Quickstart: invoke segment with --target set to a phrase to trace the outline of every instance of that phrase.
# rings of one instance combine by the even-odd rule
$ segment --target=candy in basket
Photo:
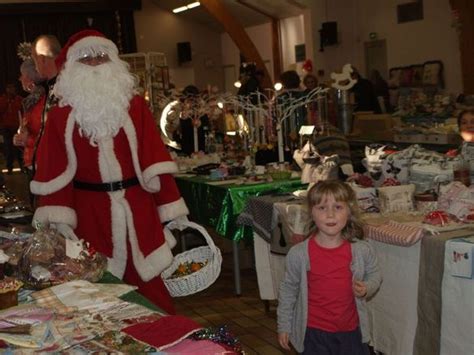
[[[216,246],[206,230],[201,226],[195,223],[188,221],[181,221],[179,222],[170,222],[167,226],[170,230],[177,229],[182,231],[187,228],[191,228],[198,231],[205,239],[208,245],[195,248],[176,255],[172,263],[167,269],[162,272],[161,276],[166,286],[172,297],[181,297],[196,293],[205,289],[215,282],[221,271],[222,258],[220,250]]]
[[[73,280],[79,279],[96,282],[101,278],[107,266],[107,260],[105,256],[87,247],[83,241],[72,241],[64,238],[60,233],[53,229],[38,229],[26,243],[19,265],[20,278],[24,281],[27,286],[37,289],[40,289]]]

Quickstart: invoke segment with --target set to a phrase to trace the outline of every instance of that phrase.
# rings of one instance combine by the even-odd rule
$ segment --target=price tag
[[[78,258],[80,254],[83,250],[83,241],[75,241],[67,239],[65,239],[66,241],[66,254],[69,258],[76,259]]]

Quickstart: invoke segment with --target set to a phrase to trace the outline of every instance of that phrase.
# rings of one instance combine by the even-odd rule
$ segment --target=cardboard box
[[[351,133],[351,136],[364,139],[385,141],[393,141],[393,128],[395,124],[393,119],[391,115],[387,114],[375,114],[359,113],[355,113],[354,118],[353,129]]]

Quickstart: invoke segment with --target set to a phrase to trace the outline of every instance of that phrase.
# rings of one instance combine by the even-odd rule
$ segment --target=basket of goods
[[[95,282],[99,281],[107,267],[107,260],[105,256],[88,247],[84,241],[74,241],[64,238],[60,233],[53,229],[38,229],[25,244],[24,251],[19,263],[19,271],[20,277],[27,287],[37,289],[41,289],[74,280],[79,279]]]
[[[215,245],[212,239],[206,230],[201,226],[195,223],[188,221],[173,222],[168,223],[167,228],[171,230],[177,229],[182,231],[188,228],[196,230],[205,238],[207,245],[194,248],[176,255],[171,265],[162,272],[161,276],[166,286],[172,297],[180,297],[190,295],[201,291],[205,289],[215,282],[220,273],[222,261],[222,256],[220,251]]]

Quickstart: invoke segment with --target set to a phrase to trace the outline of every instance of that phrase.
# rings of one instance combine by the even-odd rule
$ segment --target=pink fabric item
[[[168,348],[163,353],[170,354],[187,354],[198,355],[221,354],[231,354],[234,352],[226,350],[226,349],[220,345],[209,340],[201,340],[197,341],[189,339],[184,339],[184,340],[175,345]]]
[[[384,243],[402,246],[410,246],[418,242],[424,236],[424,229],[417,227],[391,221],[377,226],[368,224],[364,226],[365,235],[369,238]]]
[[[150,323],[140,323],[122,329],[121,331],[140,341],[144,342],[155,347],[160,350],[173,346],[198,330],[202,329],[202,326],[193,320],[183,316],[177,315],[165,316],[160,319]]]

